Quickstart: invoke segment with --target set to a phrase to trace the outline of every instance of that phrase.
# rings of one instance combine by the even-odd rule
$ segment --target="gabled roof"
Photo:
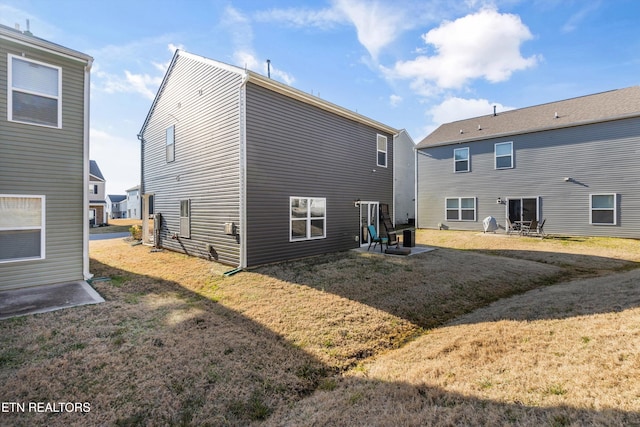
[[[108,195],[107,197],[109,198],[112,203],[117,203],[122,201],[126,199],[127,196],[125,195]]]
[[[105,179],[102,174],[98,166],[96,161],[92,160],[90,160],[90,175],[94,177],[98,180],[105,181]]]
[[[17,43],[33,47],[73,59],[90,64],[94,61],[92,57],[80,52],[37,37],[28,31],[22,31],[0,24],[0,39],[10,40]]]
[[[250,82],[289,97],[306,103],[385,132],[392,134],[398,133],[397,129],[383,124],[367,117],[297,89],[264,76],[255,72],[204,57],[193,54],[177,49],[157,93],[147,116],[139,133],[139,138],[143,134],[161,94],[167,83],[168,77],[171,73],[174,66],[180,56],[189,58],[209,65],[227,70],[236,73],[242,77],[244,82]]]
[[[509,111],[443,124],[417,144],[417,149],[433,146],[455,144],[499,137],[506,137],[515,135],[595,123],[640,116],[640,85],[627,88],[615,90]]]

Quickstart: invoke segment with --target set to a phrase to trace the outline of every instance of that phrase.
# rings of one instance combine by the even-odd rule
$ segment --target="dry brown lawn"
[[[422,230],[417,233],[417,242],[437,247],[435,251],[410,257],[384,257],[378,254],[345,252],[257,268],[228,277],[220,274],[232,268],[170,252],[157,252],[119,240],[91,241],[93,285],[107,300],[102,304],[1,321],[0,374],[3,401],[91,402],[89,414],[0,414],[0,424],[21,425],[605,425],[640,425],[640,268],[640,250],[637,240],[574,238],[534,239],[462,232]]]

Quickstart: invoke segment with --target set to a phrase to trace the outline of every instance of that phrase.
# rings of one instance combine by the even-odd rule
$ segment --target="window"
[[[166,159],[167,163],[175,161],[175,124],[166,129]]]
[[[387,137],[382,135],[377,134],[377,166],[387,167]]]
[[[599,225],[616,225],[617,223],[616,207],[617,203],[617,194],[590,194],[590,224]]]
[[[463,148],[454,149],[454,172],[467,172],[470,170],[469,165],[469,147]]]
[[[495,169],[502,169],[513,168],[513,142],[506,142],[504,143],[495,143]]]
[[[61,69],[50,65],[9,54],[8,59],[8,120],[18,122],[60,128],[61,124]]]
[[[462,197],[460,198],[446,198],[446,219],[452,221],[476,221],[476,199],[472,197]]]
[[[98,185],[94,184],[90,184],[89,187],[89,194],[94,194],[92,195],[98,194]]]
[[[326,198],[320,198],[290,197],[290,241],[318,239],[326,237]]]
[[[190,238],[190,219],[191,213],[190,204],[190,200],[180,200],[180,236],[186,238]]]
[[[16,261],[45,259],[45,196],[32,196],[0,195],[0,263]]]

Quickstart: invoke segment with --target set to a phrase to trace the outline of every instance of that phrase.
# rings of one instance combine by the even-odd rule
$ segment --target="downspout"
[[[240,256],[238,269],[247,268],[247,204],[246,195],[247,191],[246,172],[247,161],[246,158],[246,86],[250,75],[245,71],[243,75],[241,84],[239,90],[239,112],[240,118],[239,122],[240,126],[239,169],[239,205],[240,237],[239,241],[240,245]]]
[[[85,280],[91,279],[94,275],[90,273],[89,258],[89,195],[87,190],[89,183],[89,177],[90,171],[89,167],[90,161],[90,75],[93,59],[89,59],[85,68],[84,91],[84,116],[83,149],[84,155],[83,161],[84,165],[83,182],[83,224],[83,275]]]
[[[418,176],[419,171],[418,168],[418,149],[414,147],[413,152],[414,150],[414,209],[414,216],[415,220],[414,226],[416,229],[420,228],[418,221],[418,213],[419,209],[418,208],[419,201],[418,196],[418,181],[419,183]]]
[[[392,207],[393,205],[392,212],[392,222],[395,228],[396,224],[396,190],[397,168],[397,148],[396,141],[399,134],[394,134],[392,141],[392,150],[393,155],[391,157],[393,162],[392,173]]]

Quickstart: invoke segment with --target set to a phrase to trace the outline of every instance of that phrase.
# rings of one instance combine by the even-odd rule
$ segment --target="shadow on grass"
[[[426,385],[414,386],[399,382],[385,382],[377,380],[360,378],[349,378],[343,381],[332,392],[320,391],[291,408],[282,409],[271,416],[264,426],[301,425],[307,426],[316,425],[351,426],[356,425],[379,426],[513,426],[534,426],[639,425],[640,413],[613,409],[593,410],[560,405],[534,406],[519,401],[501,402],[469,396]]]
[[[441,326],[461,315],[469,313],[501,299],[576,279],[628,271],[639,267],[639,263],[596,256],[548,252],[495,250],[464,250],[440,248],[434,251],[409,257],[390,257],[377,254],[346,252],[325,255],[258,268],[253,271],[279,279],[331,293],[371,306],[407,320],[423,328],[432,328]],[[620,292],[595,280],[590,286],[589,309],[578,314],[592,314],[618,311],[622,308],[640,307],[637,288],[630,284]],[[546,311],[548,318],[566,318],[572,307]],[[628,298],[631,293],[636,298]]]
[[[476,425],[501,424],[533,425],[541,420],[554,425],[587,424],[633,424],[639,421],[638,414],[630,412],[586,410],[561,407],[539,408],[520,403],[506,404],[461,395],[438,388],[356,378],[341,381],[332,376],[333,368],[324,365],[308,353],[293,346],[272,331],[236,312],[186,289],[177,283],[118,269],[92,260],[92,271],[98,276],[110,277],[115,280],[96,283],[96,288],[106,300],[104,304],[58,311],[0,323],[2,346],[0,361],[0,380],[3,384],[3,402],[90,402],[92,411],[83,413],[2,413],[2,422],[14,425],[273,425],[399,425],[459,424]],[[366,283],[388,277],[387,285],[397,283],[387,270],[414,272],[418,266],[392,262],[384,265]],[[362,262],[363,271],[372,271],[381,261],[365,258]],[[332,259],[339,264],[352,258],[343,254]],[[308,273],[325,270],[323,261]],[[386,309],[399,311],[398,306],[379,304]],[[428,264],[426,255],[417,264]],[[414,298],[406,287],[405,298]],[[373,290],[383,301],[381,291]]]
[[[177,283],[114,268],[91,259],[91,268],[97,277],[111,277],[112,281],[96,281],[94,286],[107,302],[93,307],[81,307],[1,322],[0,379],[3,385],[2,402],[90,402],[90,412],[58,413],[3,413],[0,424],[20,426],[45,425],[248,425],[265,419],[277,408],[288,405],[313,392],[330,373],[321,363],[264,327],[239,314],[182,287]]]

